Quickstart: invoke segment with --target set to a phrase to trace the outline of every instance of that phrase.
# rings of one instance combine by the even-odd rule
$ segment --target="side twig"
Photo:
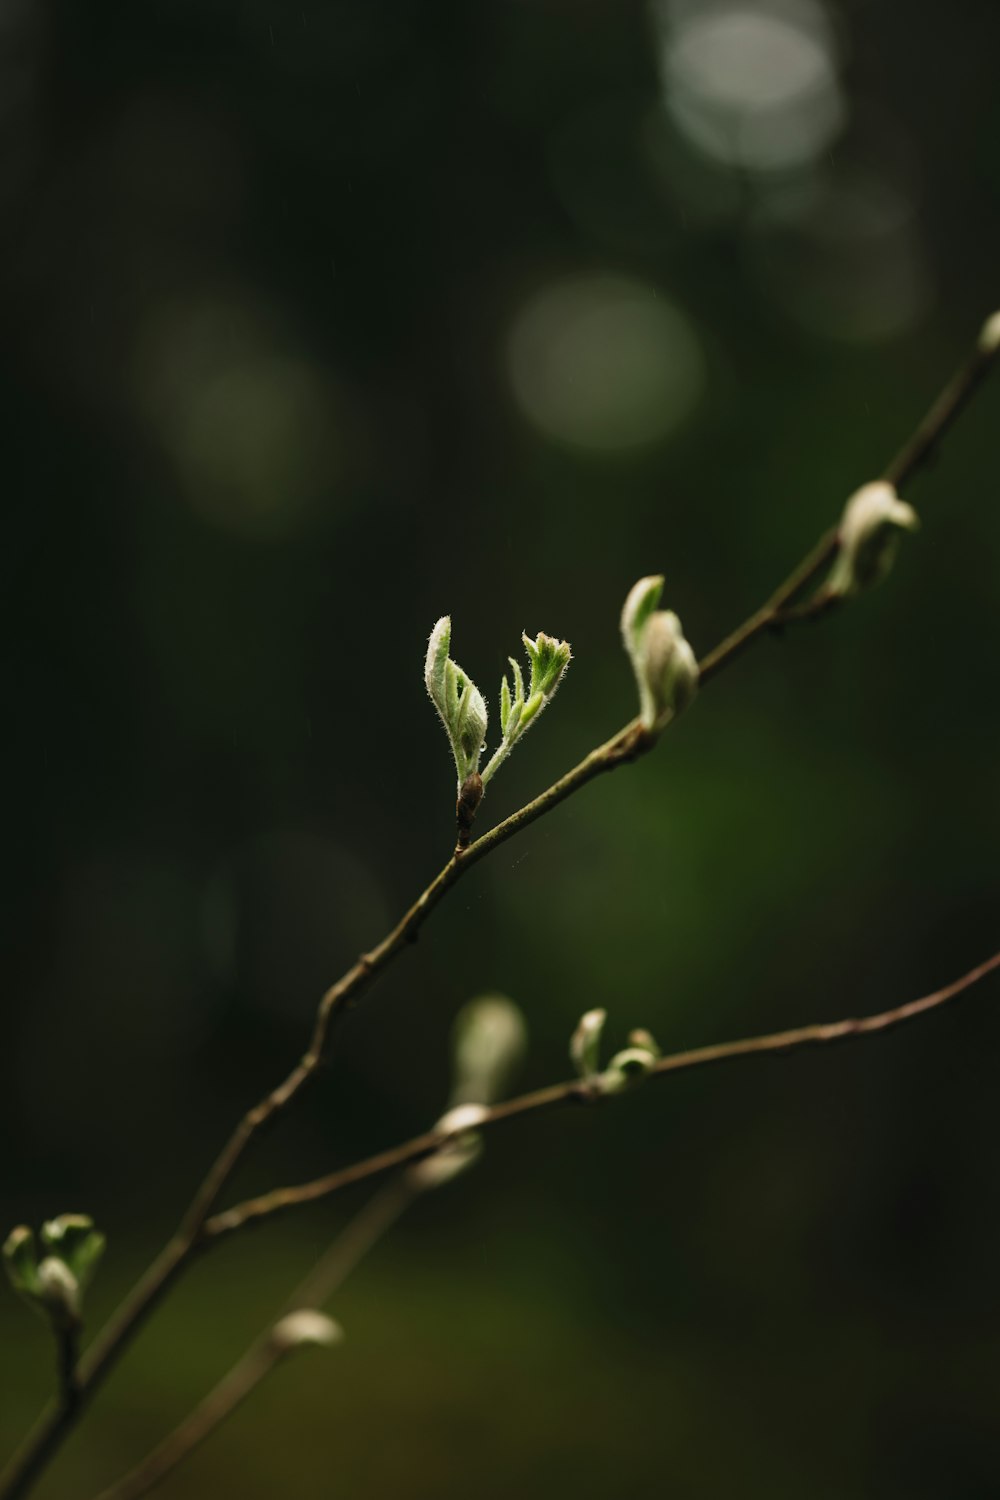
[[[255,1199],[209,1221],[205,1231],[216,1240],[247,1224],[325,1196],[383,1172],[395,1173],[348,1224],[289,1300],[287,1308],[320,1308],[343,1284],[349,1274],[420,1193],[415,1177],[403,1168],[439,1151],[450,1139],[439,1132],[428,1132],[395,1149],[315,1182]],[[256,1341],[186,1419],[126,1476],[102,1492],[97,1500],[135,1500],[151,1491],[205,1441],[273,1370],[285,1352],[274,1337],[274,1324]],[[864,1018],[810,1026],[674,1054],[658,1060],[651,1072],[660,1076],[748,1056],[774,1055],[812,1044],[825,1044],[888,1029],[947,1003],[1000,968],[1000,952],[953,983],[918,1000]],[[486,1129],[508,1119],[571,1102],[592,1102],[596,1096],[591,1084],[576,1080],[519,1097],[486,1111],[476,1129]]]
[[[137,1500],[157,1486],[213,1434],[281,1362],[290,1349],[280,1336],[280,1319],[271,1325],[248,1349],[196,1407],[152,1452],[124,1477],[104,1490],[97,1500]],[[347,1225],[288,1300],[285,1311],[322,1308],[365,1256],[420,1193],[409,1174],[401,1173],[382,1187]]]
[[[811,1045],[825,1045],[886,1030],[940,1007],[974,986],[1000,967],[1000,951],[958,979],[924,997],[866,1017],[809,1025],[741,1040],[710,1045],[665,1056],[653,1063],[648,1077],[660,1077],[741,1058],[780,1054]],[[434,1129],[375,1156],[304,1184],[278,1189],[245,1201],[207,1221],[204,1228],[205,1241],[214,1242],[242,1229],[425,1158],[453,1142],[454,1136]],[[574,1103],[591,1103],[604,1096],[587,1079],[577,1079],[541,1089],[485,1109],[475,1125],[476,1131],[486,1131],[506,1121],[535,1112]]]

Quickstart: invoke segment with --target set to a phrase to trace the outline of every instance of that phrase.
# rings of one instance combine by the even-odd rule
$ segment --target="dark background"
[[[1,1102],[3,1226],[84,1209],[109,1230],[110,1249],[89,1301],[98,1322],[162,1241],[231,1124],[298,1056],[318,993],[398,915],[449,853],[454,789],[447,748],[421,684],[423,645],[437,615],[452,612],[454,654],[496,706],[499,675],[523,628],[568,637],[576,658],[556,704],[490,789],[483,826],[527,800],[635,711],[616,618],[630,583],[654,570],[701,653],[755,606],[900,444],[999,300],[1000,10],[991,0],[661,4],[548,0],[459,3],[6,3],[0,12],[0,255],[7,893]],[[997,1187],[997,981],[943,1014],[846,1048],[682,1076],[602,1111],[529,1119],[494,1136],[477,1171],[420,1203],[334,1300],[345,1345],[291,1363],[162,1493],[170,1495],[490,1497],[551,1494],[841,1500],[974,1500],[997,1494],[1000,1210]],[[524,1007],[532,1044],[518,1087],[565,1076],[567,1037],[583,1009],[607,1005],[612,1045],[644,1023],[669,1049],[897,1004],[953,978],[997,947],[996,594],[1000,383],[988,389],[908,495],[924,519],[887,584],[820,628],[761,644],[708,691],[653,757],[591,787],[472,872],[342,1031],[325,1081],[246,1165],[237,1192],[310,1176],[422,1130],[444,1105],[449,1023],[469,995],[498,988]],[[346,1194],[231,1244],[198,1267],[146,1330],[41,1489],[53,1497],[88,1496],[138,1457],[220,1376],[359,1202]],[[0,1444],[11,1449],[51,1385],[43,1326],[9,1295],[0,1304]]]

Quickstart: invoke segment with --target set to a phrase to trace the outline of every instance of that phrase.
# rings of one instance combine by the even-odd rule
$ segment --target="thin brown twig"
[[[280,1319],[270,1325],[179,1425],[127,1474],[103,1491],[97,1500],[137,1500],[157,1486],[216,1431],[279,1364],[292,1348],[276,1335]],[[285,1304],[286,1313],[301,1309],[319,1309],[331,1298],[362,1259],[397,1220],[420,1193],[411,1174],[401,1172],[382,1187],[347,1224]]]
[[[215,1386],[175,1431],[129,1474],[102,1494],[101,1500],[114,1496],[118,1500],[128,1500],[146,1493],[167,1477],[184,1457],[193,1452],[224,1422],[229,1418],[251,1393],[297,1347],[272,1338],[269,1334],[258,1340]]]
[[[245,1226],[388,1171],[395,1173],[347,1225],[285,1305],[289,1308],[321,1308],[384,1233],[394,1224],[420,1191],[406,1166],[440,1150],[450,1139],[437,1131],[419,1136],[399,1147],[308,1185],[247,1202],[227,1214],[209,1221],[205,1229],[214,1240]],[[132,1471],[100,1494],[97,1500],[139,1500],[178,1467],[274,1369],[284,1352],[275,1343],[272,1326],[262,1335],[187,1417]],[[747,1056],[784,1053],[809,1044],[825,1044],[890,1028],[945,1004],[1000,968],[1000,952],[955,982],[921,999],[864,1018],[810,1026],[674,1054],[658,1060],[651,1071],[655,1077]],[[505,1120],[572,1102],[592,1102],[599,1096],[593,1085],[578,1079],[516,1098],[486,1111],[477,1129],[487,1129]]]
[[[841,602],[838,596],[819,589],[813,598],[800,605],[796,603],[811,583],[834,561],[840,542],[835,528],[823,536],[812,551],[766,603],[737,628],[699,664],[699,681],[703,684],[763,633],[817,620],[833,610]],[[938,446],[988,376],[998,352],[995,320],[990,318],[984,326],[972,352],[935,401],[909,439],[883,471],[882,478],[898,490],[935,456]]]
[[[736,1041],[720,1043],[668,1055],[655,1061],[648,1076],[657,1077],[746,1057],[782,1053],[810,1045],[823,1045],[888,1029],[941,1006],[974,986],[1000,967],[1000,951],[958,979],[924,997],[866,1017],[810,1025]],[[247,1227],[432,1155],[455,1138],[434,1129],[372,1157],[306,1183],[279,1189],[248,1200],[207,1220],[204,1229],[206,1241],[216,1241]],[[486,1131],[512,1118],[572,1103],[590,1103],[603,1097],[599,1086],[585,1079],[576,1079],[528,1093],[485,1110],[474,1128]]]
[[[283,1111],[320,1069],[334,1021],[361,996],[372,980],[415,936],[448,890],[474,864],[599,775],[632,760],[652,748],[660,734],[632,721],[536,798],[452,857],[384,940],[355,963],[320,999],[309,1046],[289,1075],[245,1115],[206,1174],[177,1231],[106,1326],[77,1368],[77,1398],[71,1407],[53,1401],[0,1477],[0,1500],[19,1500],[31,1487],[143,1323],[199,1248],[203,1229],[224,1188],[255,1134]],[[899,485],[925,463],[994,365],[1000,345],[993,318],[984,327],[973,353],[945,388],[885,473]],[[699,663],[700,681],[705,684],[761,634],[781,623],[782,610],[789,608],[836,554],[836,532],[824,536],[768,602]]]

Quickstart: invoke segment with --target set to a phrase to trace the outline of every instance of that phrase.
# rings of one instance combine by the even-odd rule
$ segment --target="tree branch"
[[[215,1241],[250,1224],[386,1172],[396,1172],[347,1225],[286,1304],[287,1308],[321,1308],[343,1284],[349,1274],[421,1192],[412,1174],[401,1169],[437,1152],[453,1138],[434,1130],[378,1156],[317,1181],[252,1200],[208,1222],[205,1233]],[[158,1485],[218,1428],[275,1367],[286,1351],[276,1343],[272,1324],[183,1422],[125,1477],[103,1491],[97,1500],[137,1500]],[[674,1054],[658,1060],[650,1074],[660,1076],[743,1057],[778,1054],[811,1044],[825,1044],[888,1029],[945,1004],[1000,968],[1000,952],[953,983],[918,1000],[864,1018],[810,1026]],[[573,1102],[594,1102],[599,1096],[588,1082],[576,1080],[528,1094],[485,1111],[477,1130],[490,1128],[504,1120]]]
[[[77,1398],[71,1407],[53,1402],[0,1478],[0,1500],[16,1500],[28,1491],[128,1344],[199,1247],[203,1229],[221,1193],[256,1133],[282,1112],[319,1071],[333,1025],[347,1007],[355,1003],[374,978],[415,936],[444,895],[471,866],[599,775],[631,761],[652,748],[662,731],[650,731],[634,720],[535,799],[462,850],[458,849],[385,939],[358,960],[320,999],[308,1048],[289,1075],[245,1115],[207,1173],[177,1231],[92,1346],[78,1368]],[[1000,327],[996,314],[984,326],[972,356],[947,385],[885,474],[900,484],[926,462],[988,373],[1000,348]],[[837,553],[836,532],[824,536],[767,603],[699,663],[701,684],[706,683],[758,636],[782,622],[782,616]]]
[[[660,1077],[741,1058],[784,1053],[809,1045],[823,1045],[886,1030],[940,1007],[977,984],[1000,967],[1000,951],[958,979],[928,995],[894,1008],[861,1018],[822,1023],[676,1053],[656,1060],[647,1077]],[[304,1184],[278,1189],[241,1203],[207,1220],[203,1233],[206,1242],[215,1242],[250,1225],[265,1220],[432,1155],[455,1140],[455,1135],[432,1130],[375,1156]],[[510,1119],[573,1103],[592,1103],[605,1097],[595,1082],[577,1079],[543,1088],[484,1110],[474,1129],[487,1131]]]
[[[158,1485],[215,1432],[268,1376],[292,1349],[279,1337],[280,1317],[255,1341],[190,1414],[158,1446],[129,1473],[103,1491],[97,1500],[137,1500]],[[286,1303],[286,1312],[323,1307],[351,1272],[421,1192],[409,1174],[401,1173],[382,1187],[349,1222]]]

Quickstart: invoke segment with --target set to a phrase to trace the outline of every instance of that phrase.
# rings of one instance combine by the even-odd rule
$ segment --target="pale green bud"
[[[105,1236],[94,1228],[93,1220],[89,1216],[76,1214],[65,1214],[43,1224],[40,1236],[43,1243],[51,1252],[65,1262],[75,1276],[81,1290],[85,1289],[93,1275],[106,1246]]]
[[[981,330],[979,338],[979,347],[982,353],[991,356],[1000,351],[1000,312],[999,310],[986,319]]]
[[[8,1275],[16,1291],[59,1329],[73,1328],[80,1322],[82,1295],[105,1248],[105,1237],[94,1228],[93,1221],[86,1215],[66,1214],[49,1221],[42,1226],[40,1237],[47,1254],[37,1262],[33,1231],[22,1225],[11,1232],[2,1250]]]
[[[428,1191],[444,1185],[473,1165],[482,1153],[482,1136],[473,1131],[460,1136],[444,1145],[441,1149],[407,1169],[407,1178],[414,1191]]]
[[[463,1103],[450,1108],[436,1123],[434,1131],[443,1138],[441,1147],[435,1152],[407,1169],[407,1180],[414,1191],[423,1191],[442,1186],[474,1163],[482,1152],[482,1138],[477,1129],[489,1116],[489,1110],[480,1103]]]
[[[10,1232],[3,1246],[3,1257],[7,1274],[13,1287],[20,1295],[30,1298],[37,1294],[37,1266],[33,1231],[26,1226],[18,1226]]]
[[[75,1328],[80,1323],[81,1309],[81,1290],[78,1280],[65,1262],[56,1256],[48,1256],[40,1262],[37,1269],[37,1280],[34,1299],[48,1314],[54,1326],[63,1329]]]
[[[629,1047],[641,1049],[650,1054],[657,1060],[661,1055],[661,1050],[651,1032],[644,1028],[639,1028],[631,1031],[628,1037]]]
[[[835,598],[849,597],[881,580],[889,571],[896,555],[901,531],[918,529],[919,519],[912,507],[900,500],[894,487],[886,481],[877,481],[863,486],[847,501],[838,530],[838,552],[825,588],[826,595]]]
[[[453,1030],[453,1077],[452,1100],[453,1104],[490,1104],[501,1096],[512,1072],[523,1058],[527,1043],[527,1028],[522,1012],[512,1001],[502,995],[489,995],[472,1000],[459,1011]]]
[[[697,658],[684,636],[678,616],[671,611],[656,610],[665,581],[661,574],[640,579],[630,591],[622,611],[621,626],[624,645],[632,663],[639,693],[641,722],[646,729],[661,728],[669,719],[682,711],[694,697],[698,683]]]
[[[578,1074],[586,1080],[597,1075],[599,1068],[599,1052],[602,1032],[607,1019],[606,1009],[596,1008],[585,1013],[581,1018],[570,1040],[570,1057]]]
[[[643,1047],[630,1047],[616,1054],[611,1060],[607,1068],[596,1081],[602,1094],[615,1094],[631,1088],[644,1080],[652,1070],[657,1059],[655,1054]]]
[[[571,657],[571,650],[569,644],[540,632],[534,640],[523,633],[522,640],[530,662],[531,671],[529,687],[530,698],[540,694],[548,701],[555,693],[568,667]]]
[[[296,1310],[280,1319],[271,1329],[270,1340],[272,1347],[283,1354],[306,1345],[330,1347],[343,1340],[343,1330],[337,1322],[317,1309],[304,1308]]]
[[[460,1138],[473,1131],[488,1118],[489,1110],[479,1103],[464,1103],[451,1108],[439,1119],[434,1128],[441,1136]]]
[[[639,580],[630,590],[623,607],[620,624],[626,650],[634,662],[637,654],[641,653],[643,633],[660,600],[665,582],[664,575],[650,575]]]
[[[531,724],[552,700],[565,674],[572,657],[571,648],[567,642],[540,633],[533,639],[525,634],[521,636],[529,661],[530,672],[527,691],[520,665],[513,657],[509,658],[513,677],[502,677],[500,692],[500,715],[502,742],[483,771],[483,782],[487,783]]]
[[[459,792],[470,775],[477,772],[488,723],[486,704],[478,689],[465,672],[451,660],[449,654],[451,631],[450,617],[445,616],[438,621],[430,636],[425,663],[425,684],[447,733],[456,765]]]

